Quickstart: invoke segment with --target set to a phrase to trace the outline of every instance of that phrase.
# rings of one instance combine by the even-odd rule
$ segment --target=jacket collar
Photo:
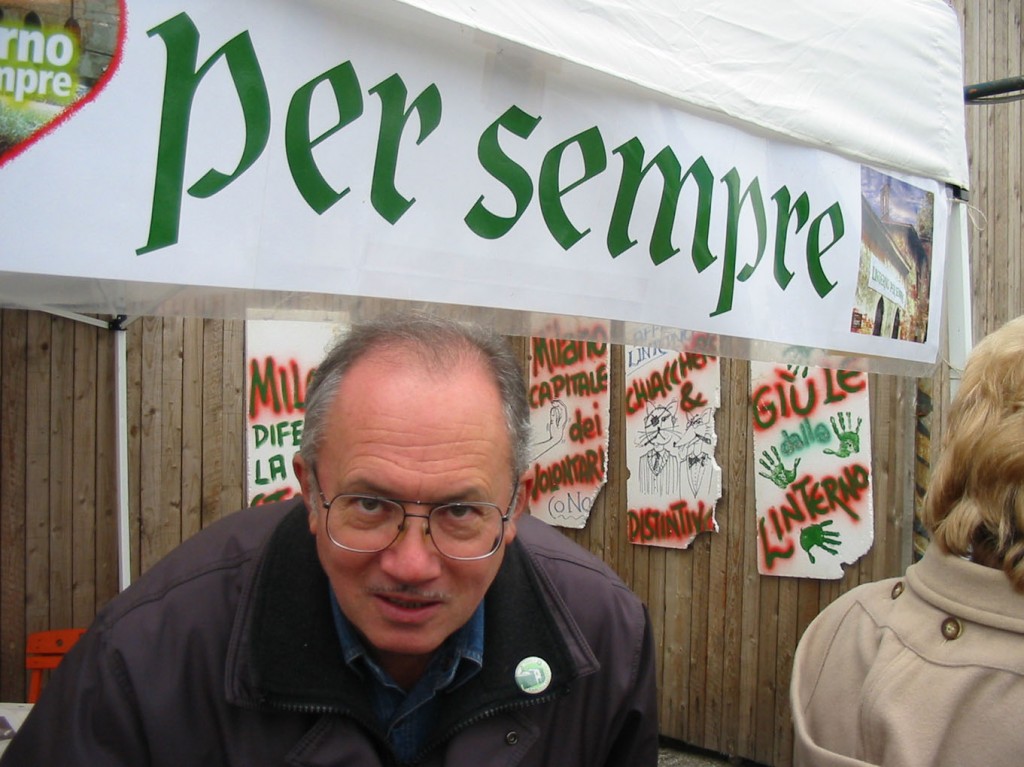
[[[381,733],[368,714],[372,709],[364,683],[343,660],[327,596],[328,582],[318,560],[314,538],[309,532],[306,507],[299,502],[286,515],[268,541],[247,591],[242,596],[230,646],[237,650],[228,666],[228,698],[241,705],[270,709],[343,714],[360,722],[368,730]],[[575,679],[594,670],[592,653],[578,632],[565,629],[576,625],[556,593],[534,565],[518,537],[507,547],[501,568],[485,598],[486,615],[484,668],[443,703],[437,741],[444,740],[471,720],[501,711],[547,701],[565,694]],[[516,667],[524,658],[544,658],[551,670],[551,682],[542,693],[533,696],[521,690],[515,680]]]
[[[1003,571],[978,564],[943,550],[939,544],[929,545],[922,560],[908,568],[906,576],[912,588],[924,599],[939,609],[977,623],[1024,635],[1024,616],[1022,612],[1022,598]]]

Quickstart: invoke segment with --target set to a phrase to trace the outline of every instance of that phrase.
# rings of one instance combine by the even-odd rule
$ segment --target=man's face
[[[492,502],[505,510],[512,496],[511,447],[497,388],[477,363],[438,376],[394,352],[375,352],[355,364],[345,376],[332,404],[318,458],[317,475],[328,501],[342,492],[432,503],[463,500]],[[503,558],[504,546],[489,559],[457,562],[443,557],[424,533],[425,519],[409,519],[402,535],[390,548],[372,555],[341,550],[330,541],[325,528],[326,512],[312,489],[310,471],[297,458],[296,469],[310,513],[310,530],[316,537],[319,557],[344,614],[366,639],[381,664],[402,684],[421,673],[432,653],[473,614],[496,575]],[[505,528],[505,544],[515,537],[515,525],[510,521]],[[406,505],[408,512],[426,515],[428,507]],[[523,493],[517,511],[526,504]]]

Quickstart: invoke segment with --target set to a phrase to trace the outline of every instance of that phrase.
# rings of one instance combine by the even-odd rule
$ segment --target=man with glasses
[[[505,341],[481,330],[420,315],[394,317],[354,328],[320,365],[307,396],[302,448],[294,463],[303,498],[234,515],[185,543],[103,611],[46,687],[40,703],[12,744],[3,765],[375,765],[651,767],[657,763],[655,663],[649,620],[642,604],[607,567],[552,528],[529,517],[520,480],[528,464],[529,414],[522,375]]]

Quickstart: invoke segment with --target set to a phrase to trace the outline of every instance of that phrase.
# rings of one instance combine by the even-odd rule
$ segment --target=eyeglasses
[[[329,500],[319,491],[320,499],[326,513],[326,530],[333,544],[344,550],[360,553],[375,553],[385,550],[395,542],[404,530],[409,517],[426,519],[426,531],[438,552],[447,558],[464,561],[484,559],[494,554],[502,543],[506,523],[510,518],[516,495],[515,491],[504,514],[497,505],[485,502],[459,502],[432,504],[415,501],[403,501],[374,496],[342,493]],[[405,504],[431,507],[428,514],[411,514],[405,509]]]

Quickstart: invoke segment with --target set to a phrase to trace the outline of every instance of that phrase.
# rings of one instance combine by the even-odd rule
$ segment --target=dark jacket
[[[294,501],[235,513],[182,544],[123,594],[111,601],[47,683],[43,696],[3,756],[2,767],[82,766],[171,767],[286,765],[370,767],[395,763],[374,720],[366,689],[342,659],[327,596],[329,586],[318,561],[302,503]],[[485,657],[482,672],[443,699],[435,736],[421,764],[478,767],[544,765],[563,767],[647,767],[657,763],[656,679],[650,623],[644,606],[604,564],[541,522],[524,517],[486,599]],[[547,660],[554,678],[548,689],[534,696],[519,690],[513,675],[518,662],[531,655]]]

